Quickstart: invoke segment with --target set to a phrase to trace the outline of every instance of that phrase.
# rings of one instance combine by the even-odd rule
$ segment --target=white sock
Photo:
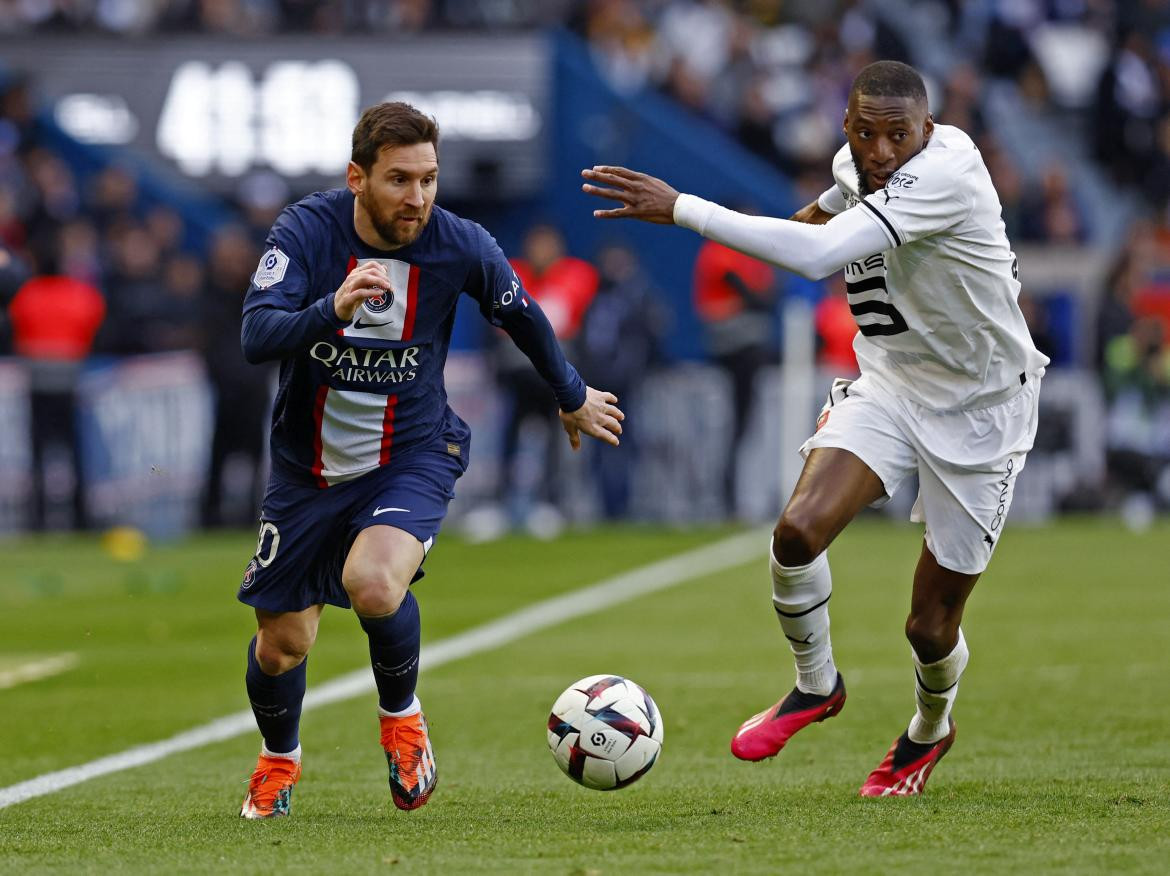
[[[781,627],[789,643],[795,659],[797,675],[796,685],[801,691],[822,695],[830,695],[836,683],[837,671],[832,657],[828,603],[833,588],[826,551],[805,566],[787,567],[778,563],[770,548],[769,552],[773,591],[773,602]]]
[[[922,743],[935,743],[949,733],[949,717],[958,689],[959,679],[968,662],[969,652],[961,628],[956,646],[947,656],[933,663],[923,664],[916,653],[912,652],[916,676],[915,685],[917,711],[910,723],[908,733],[911,741]]]
[[[415,715],[421,712],[421,703],[416,694],[410,705],[405,709],[401,711],[393,712],[385,710],[379,705],[378,710],[379,715],[383,717],[390,717],[401,718]]]
[[[286,753],[280,753],[271,751],[262,743],[261,753],[263,756],[290,759],[298,763],[301,761],[301,755],[302,749],[299,744],[292,752]]]

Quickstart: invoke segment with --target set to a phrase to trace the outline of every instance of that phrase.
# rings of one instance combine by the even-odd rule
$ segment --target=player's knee
[[[266,636],[262,633],[257,637],[256,659],[262,671],[267,675],[279,675],[294,669],[305,660],[312,643],[310,638],[298,636],[286,637],[270,635]]]
[[[407,591],[409,582],[399,582],[385,570],[353,571],[343,582],[355,612],[359,615],[369,617],[378,617],[394,613],[399,607]]]
[[[824,550],[823,540],[818,534],[816,528],[808,517],[797,512],[786,510],[775,527],[773,535],[773,551],[776,561],[782,565],[790,567],[806,565]]]
[[[954,649],[958,636],[958,625],[950,623],[944,618],[912,613],[907,619],[905,627],[905,634],[915,653],[922,662],[929,663],[942,659]]]

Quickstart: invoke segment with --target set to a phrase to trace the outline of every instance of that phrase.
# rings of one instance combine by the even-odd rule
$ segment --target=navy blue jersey
[[[354,195],[345,188],[313,194],[283,211],[273,227],[244,303],[243,348],[248,361],[283,360],[270,433],[274,474],[323,487],[353,479],[388,463],[392,457],[444,436],[457,445],[467,442],[467,426],[448,408],[443,373],[459,294],[470,294],[487,320],[507,331],[549,383],[562,409],[573,410],[585,403],[585,385],[575,370],[566,362],[540,306],[528,296],[496,242],[482,227],[434,205],[429,222],[413,243],[387,253],[362,243],[353,226]],[[365,301],[349,323],[337,318],[332,296],[353,268],[372,259],[387,267],[392,292]]]

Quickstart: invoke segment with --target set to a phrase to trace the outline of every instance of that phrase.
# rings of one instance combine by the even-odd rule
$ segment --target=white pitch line
[[[748,562],[763,554],[767,539],[758,531],[750,531],[626,572],[579,590],[542,601],[498,619],[423,647],[420,656],[420,670],[434,669],[453,661],[502,646],[532,633],[667,588]],[[61,790],[92,779],[151,763],[172,755],[257,731],[251,710],[237,712],[156,742],[137,746],[84,764],[49,773],[0,789],[0,809]],[[307,711],[374,691],[372,671],[367,667],[337,677],[307,691],[302,711]]]
[[[78,665],[79,661],[77,654],[69,652],[56,655],[24,663],[8,669],[0,670],[0,690],[14,687],[22,684],[40,680],[66,672]]]

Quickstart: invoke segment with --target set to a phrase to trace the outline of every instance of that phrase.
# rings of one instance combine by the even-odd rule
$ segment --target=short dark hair
[[[388,147],[432,143],[438,153],[439,129],[436,121],[409,104],[402,102],[383,102],[365,110],[353,130],[351,160],[367,172],[372,168],[381,149]]]
[[[925,105],[927,101],[925,84],[921,76],[913,67],[900,62],[883,60],[871,63],[862,69],[855,78],[852,84],[850,96],[859,95],[874,97],[887,97],[910,98]]]

